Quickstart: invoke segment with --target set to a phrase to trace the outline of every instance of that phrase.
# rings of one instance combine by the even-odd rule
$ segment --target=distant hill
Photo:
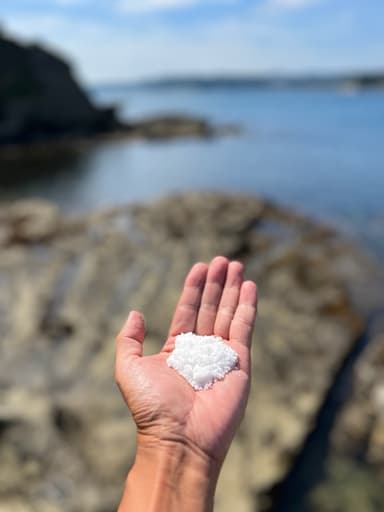
[[[244,88],[344,88],[356,89],[365,88],[384,88],[384,71],[373,73],[352,73],[339,75],[317,76],[240,76],[225,76],[203,77],[197,76],[171,77],[149,80],[141,82],[141,85],[149,87],[175,87],[212,88],[221,87]]]

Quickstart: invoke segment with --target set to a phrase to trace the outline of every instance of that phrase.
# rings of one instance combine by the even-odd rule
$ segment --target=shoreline
[[[52,137],[48,136],[24,141],[14,141],[0,144],[0,157],[16,158],[19,154],[23,156],[29,152],[47,152],[62,148],[87,147],[101,142],[115,140],[129,140],[165,141],[180,138],[211,138],[225,135],[238,134],[242,129],[237,125],[232,124],[222,125],[216,125],[200,117],[180,115],[169,115],[165,116],[149,117],[138,120],[133,120],[127,125],[122,124],[117,128],[113,130],[82,134],[68,133]]]
[[[122,403],[110,377],[114,345],[105,341],[113,338],[128,308],[141,309],[148,319],[146,351],[157,351],[165,332],[186,271],[196,260],[208,261],[217,253],[245,262],[247,275],[258,282],[261,296],[260,310],[253,347],[253,384],[246,418],[225,465],[218,489],[217,505],[221,511],[232,510],[235,503],[250,511],[261,504],[265,495],[287,475],[310,432],[329,389],[365,325],[364,317],[352,300],[352,288],[362,290],[372,268],[368,260],[333,231],[306,217],[267,201],[243,195],[189,193],[171,196],[146,204],[138,203],[75,216],[62,215],[54,205],[45,201],[20,201],[0,208],[1,243],[0,276],[4,283],[0,297],[8,323],[4,327],[0,363],[5,392],[6,414],[1,420],[10,436],[15,429],[29,432],[14,449],[15,466],[9,466],[9,479],[15,478],[15,490],[21,485],[32,502],[36,487],[51,486],[52,472],[43,470],[46,458],[65,453],[67,464],[58,464],[55,478],[66,479],[68,465],[77,475],[84,474],[85,465],[92,467],[85,492],[82,478],[74,478],[76,507],[92,492],[104,509],[113,509],[121,491],[119,484],[127,461],[127,452],[134,454],[134,427],[122,413]],[[37,434],[42,441],[38,478],[23,477],[19,459]],[[62,497],[61,510],[72,512],[71,496]],[[113,455],[106,461],[99,458],[100,447]],[[71,440],[75,453],[67,453],[67,439]],[[52,422],[52,410],[61,419],[59,423]],[[7,438],[5,434],[0,441],[0,451]],[[40,411],[27,417],[25,411]],[[122,442],[128,452],[121,451]],[[18,305],[13,313],[8,309]]]

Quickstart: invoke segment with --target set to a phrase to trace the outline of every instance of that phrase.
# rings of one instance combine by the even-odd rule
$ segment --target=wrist
[[[214,494],[220,470],[220,464],[196,448],[183,441],[167,441],[155,439],[139,434],[135,461],[128,475],[125,489],[119,512],[124,512],[130,510],[151,512],[170,511],[202,511],[207,512],[213,509]]]

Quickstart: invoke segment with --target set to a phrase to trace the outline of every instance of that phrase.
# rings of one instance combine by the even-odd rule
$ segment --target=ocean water
[[[185,113],[204,117],[218,124],[234,123],[242,127],[241,133],[207,140],[192,139],[155,142],[135,141],[115,141],[103,142],[84,151],[74,159],[49,161],[49,174],[2,191],[2,197],[40,196],[56,201],[66,210],[87,210],[119,203],[148,200],[170,193],[188,190],[220,190],[264,196],[333,224],[380,254],[384,253],[384,91],[364,91],[351,93],[335,90],[272,90],[252,88],[151,88],[129,86],[97,88],[91,92],[95,100],[103,104],[118,104],[122,119],[168,113]]]

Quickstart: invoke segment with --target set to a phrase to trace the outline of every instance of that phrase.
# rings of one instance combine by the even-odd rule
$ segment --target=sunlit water
[[[123,88],[103,88],[93,91],[94,98],[100,103],[117,103],[120,107],[121,116],[126,118],[161,113],[177,112],[203,116],[216,123],[235,123],[243,126],[242,134],[209,140],[182,140],[165,142],[119,141],[101,143],[84,151],[77,159],[51,164],[53,174],[3,191],[3,197],[41,196],[56,201],[66,209],[84,210],[113,204],[152,199],[172,192],[188,190],[225,190],[265,196],[335,224],[352,236],[356,236],[367,245],[384,254],[384,92],[368,91],[351,94],[329,90],[285,91],[244,88],[182,89],[166,89],[127,87]],[[56,165],[61,171],[55,174]]]

